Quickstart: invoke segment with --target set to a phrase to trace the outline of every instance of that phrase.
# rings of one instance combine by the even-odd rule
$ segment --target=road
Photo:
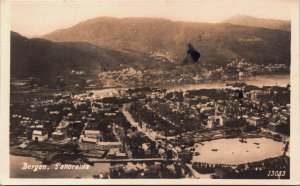
[[[159,117],[173,125],[174,127],[178,128],[178,124],[177,126],[176,124],[165,117],[156,112],[152,110],[153,109],[148,106],[150,105],[146,105],[147,108],[151,111],[157,114]]]
[[[157,141],[147,132],[142,130],[142,129],[139,125],[139,123],[134,120],[131,115],[127,110],[126,112],[126,106],[124,105],[122,109],[122,112],[131,125],[137,128],[137,130],[144,133],[150,140],[155,141]]]
[[[127,154],[128,157],[131,158],[132,158],[132,152],[131,151],[126,144],[124,144],[125,150]],[[114,129],[113,132],[114,134],[120,142],[123,142],[120,137],[115,131]]]
[[[157,143],[159,142],[156,140],[151,136],[150,136],[148,132],[141,130],[143,129],[139,126],[139,122],[138,124],[132,117],[131,114],[127,111],[126,110],[127,106],[125,103],[122,109],[122,112],[128,121],[131,125],[137,128],[137,130],[143,132],[147,137],[153,141],[155,141]],[[186,164],[187,166],[191,171],[196,178],[198,172],[191,168],[193,167],[189,166]],[[176,161],[176,163],[179,159],[178,156],[179,155],[174,155],[173,159],[168,161]],[[166,147],[168,144],[162,141],[161,140],[161,144]],[[177,153],[175,149],[171,148],[174,153],[174,154],[178,154]],[[201,175],[202,177],[204,176],[202,175]],[[172,147],[172,145],[170,146]],[[205,176],[207,176],[206,174]]]

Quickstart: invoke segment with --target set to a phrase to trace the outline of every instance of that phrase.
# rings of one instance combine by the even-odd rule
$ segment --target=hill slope
[[[290,32],[285,31],[235,25],[224,23],[216,24],[185,22],[174,22],[166,19],[150,18],[126,18],[120,19],[108,17],[98,17],[98,18],[87,20],[69,28],[60,30],[44,35],[43,37],[50,40],[55,41],[89,42],[95,45],[118,49],[143,52],[158,52],[163,54],[172,56],[178,63],[184,57],[187,44],[190,43],[201,53],[201,57],[200,61],[208,64],[223,65],[237,58],[243,58],[252,63],[264,64],[275,63],[281,63],[290,64]]]
[[[42,39],[29,39],[11,31],[11,75],[16,78],[37,77],[47,81],[53,77],[60,75],[65,75],[72,70],[84,70],[90,73],[106,70],[111,70],[120,69],[120,66],[127,67],[135,67],[137,68],[146,66],[150,67],[154,64],[142,54],[138,53],[119,51],[96,46],[86,43],[57,43]]]
[[[237,25],[249,26],[256,27],[272,29],[276,29],[286,31],[291,31],[291,22],[289,21],[276,20],[272,19],[267,19],[257,18],[245,15],[243,15],[239,14],[232,17],[223,21],[225,23],[229,23]]]

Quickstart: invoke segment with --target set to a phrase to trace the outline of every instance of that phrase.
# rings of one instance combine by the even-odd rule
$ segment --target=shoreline
[[[215,87],[214,84],[223,84],[223,86],[218,88],[226,88],[231,86],[226,86],[226,83],[239,82],[244,82],[249,85],[253,85],[258,86],[250,83],[253,81],[260,78],[273,80],[272,81],[273,85],[262,85],[265,86],[275,86],[276,84],[276,80],[274,83],[274,79],[282,80],[283,79],[287,80],[287,76],[288,78],[287,84],[288,83],[290,83],[290,74],[276,74],[274,75],[263,75],[251,76],[243,79],[225,80],[203,80],[203,82],[195,83],[182,83],[168,84],[154,85],[156,84],[148,85],[131,86],[127,85],[117,86],[104,87],[97,89],[92,89],[66,90],[68,89],[60,90],[44,90],[36,92],[33,92],[29,90],[20,90],[18,91],[14,90],[9,94],[31,94],[48,93],[69,92],[86,92],[103,91],[112,89],[113,90],[121,90],[133,88],[141,88],[145,87],[156,88],[167,89],[167,91],[173,91],[174,88],[175,90],[182,89],[190,89],[187,87],[196,87],[195,89],[201,89],[201,87],[197,88],[197,85],[198,86],[209,85],[213,85],[205,88],[211,88]],[[276,86],[286,86],[286,84],[280,83],[280,84]],[[259,86],[257,87],[261,87],[263,86]]]

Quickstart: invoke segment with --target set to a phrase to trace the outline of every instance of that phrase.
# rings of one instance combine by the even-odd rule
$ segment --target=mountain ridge
[[[192,44],[202,55],[200,61],[220,65],[228,63],[237,58],[243,58],[252,63],[264,64],[269,63],[290,63],[290,51],[289,47],[290,43],[290,32],[286,31],[238,25],[234,25],[230,23],[203,23],[175,21],[157,18],[124,18],[98,17],[81,22],[71,27],[46,34],[43,38],[58,42],[63,42],[68,41],[77,42],[81,41],[90,43],[96,45],[116,49],[137,51],[145,53],[153,52],[156,53],[169,54],[174,60],[178,62],[184,57],[187,44]]]

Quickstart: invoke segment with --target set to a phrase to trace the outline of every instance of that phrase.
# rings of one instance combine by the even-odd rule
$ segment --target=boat
[[[235,84],[234,82],[232,86],[235,87],[241,87],[247,85],[245,82],[235,82]]]
[[[194,155],[195,156],[199,156],[201,154],[199,152],[195,152]]]
[[[210,149],[213,151],[218,151],[218,149]]]
[[[83,162],[91,166],[94,166],[94,162],[90,160],[92,158],[85,158],[84,157]]]
[[[247,143],[247,141],[243,138],[242,137],[239,141],[242,143]]]
[[[49,153],[43,153],[43,156],[41,157],[36,157],[36,161],[37,160],[42,162],[42,164],[47,165],[52,165],[50,164],[54,161],[52,159],[54,158],[50,156]]]
[[[52,162],[50,160],[46,159],[42,159],[42,164],[47,165],[51,165]]]
[[[226,83],[226,86],[238,87],[242,87],[246,85],[248,85],[244,82],[239,82],[237,81],[233,83]]]

